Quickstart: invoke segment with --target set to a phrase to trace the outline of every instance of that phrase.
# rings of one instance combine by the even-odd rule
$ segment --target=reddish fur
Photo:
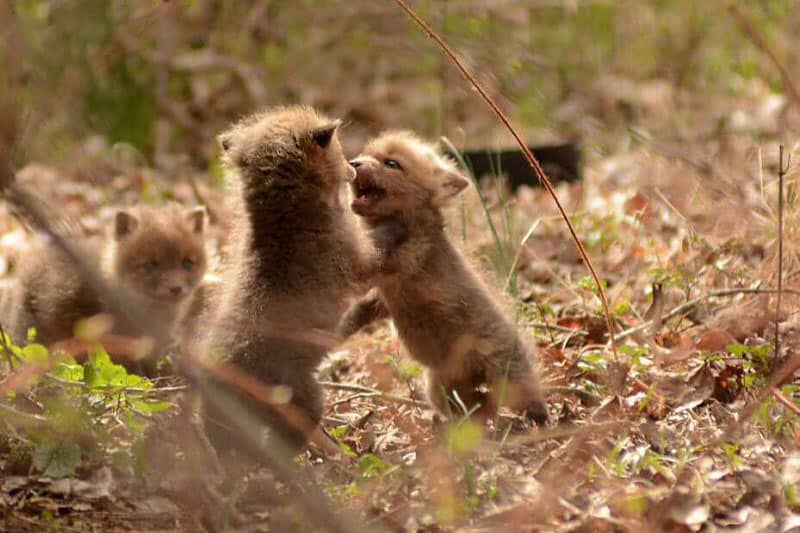
[[[174,204],[161,208],[140,206],[121,211],[116,218],[135,222],[124,235],[119,235],[112,229],[106,237],[79,238],[74,241],[112,287],[124,288],[128,297],[159,325],[160,331],[147,333],[154,339],[156,349],[166,352],[173,341],[174,328],[179,323],[190,297],[205,271],[206,261],[201,212],[194,210],[187,211]],[[109,310],[62,252],[47,242],[39,242],[34,250],[21,259],[17,279],[7,309],[9,333],[17,343],[24,342],[28,328],[36,327],[38,343],[51,344],[72,338],[76,321]],[[117,319],[113,332],[119,335],[134,335],[139,331]],[[143,272],[143,264],[157,262],[151,272]],[[186,258],[194,262],[190,272],[182,264]],[[169,287],[180,287],[180,294],[170,294]]]
[[[391,223],[405,227],[407,234],[404,242],[388,247],[378,246],[383,276],[379,276],[378,289],[351,309],[341,323],[340,330],[346,335],[358,330],[365,322],[382,314],[381,302],[392,317],[407,354],[429,367],[429,398],[440,411],[458,413],[456,406],[445,401],[455,391],[468,409],[479,405],[480,416],[491,417],[500,404],[527,412],[530,417],[540,422],[547,419],[547,407],[531,359],[532,355],[513,325],[468,261],[446,235],[441,208],[470,183],[453,164],[411,133],[389,132],[371,141],[353,163],[358,171],[353,187],[355,198],[353,207],[370,228]]]

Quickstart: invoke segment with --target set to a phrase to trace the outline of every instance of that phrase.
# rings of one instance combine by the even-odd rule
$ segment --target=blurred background
[[[4,60],[0,68],[3,86],[17,93],[24,119],[15,157],[20,180],[47,194],[69,215],[86,218],[85,226],[98,229],[114,204],[171,199],[210,206],[213,242],[226,242],[223,179],[215,137],[235,119],[269,105],[308,103],[344,120],[342,139],[348,156],[356,155],[367,138],[387,128],[410,128],[431,139],[445,134],[458,149],[479,152],[515,147],[512,138],[444,56],[392,1],[278,0],[225,1],[221,0],[17,0],[3,5]],[[558,0],[418,0],[411,5],[455,48],[531,144],[577,142],[582,152],[582,180],[559,186],[558,192],[587,246],[608,271],[617,270],[631,253],[620,239],[616,216],[637,216],[654,202],[668,211],[646,230],[648,235],[675,229],[702,234],[711,248],[735,241],[762,258],[775,244],[774,187],[779,142],[792,154],[800,119],[800,90],[792,77],[800,65],[800,2],[788,0],[749,2]],[[474,227],[472,243],[494,242],[483,250],[500,279],[506,279],[518,242],[536,220],[542,219],[528,246],[542,262],[563,261],[577,277],[584,272],[548,197],[526,187],[510,196],[486,181],[480,202],[469,198],[458,230],[467,241],[467,226]],[[17,232],[0,245],[11,266],[25,235]],[[646,258],[658,270],[671,262],[670,254]],[[0,232],[16,231],[11,217],[0,217]],[[789,170],[789,214],[793,214],[793,165]],[[787,225],[787,241],[800,232],[800,223]],[[791,251],[787,266],[800,265],[800,256]],[[487,215],[500,229],[487,235]],[[649,279],[648,270],[636,270],[640,282]]]
[[[226,1],[222,0],[19,0],[3,5],[4,60],[0,68],[3,86],[16,93],[24,118],[15,156],[20,180],[49,195],[71,216],[89,217],[87,226],[102,227],[95,214],[116,204],[169,199],[209,205],[213,223],[226,220],[216,135],[239,117],[267,106],[297,103],[310,104],[344,120],[342,139],[348,156],[356,155],[367,138],[387,128],[410,128],[431,139],[444,135],[460,150],[488,151],[514,147],[512,138],[432,42],[391,1],[277,0]],[[761,257],[775,244],[774,188],[779,143],[792,153],[800,120],[800,91],[793,76],[800,65],[800,1],[786,0],[747,2],[556,0],[418,0],[411,5],[455,48],[531,144],[574,142],[581,148],[582,180],[558,189],[586,244],[613,271],[630,255],[616,232],[616,215],[636,215],[654,201],[669,213],[658,220],[703,236],[712,248],[735,240]],[[473,198],[462,211],[460,232],[467,241],[467,224],[476,227],[477,241],[488,238],[485,216],[494,217],[492,267],[505,280],[518,242],[536,220],[542,219],[529,244],[542,261],[565,261],[577,276],[583,269],[556,218],[552,200],[526,187],[512,197],[486,182],[480,204]],[[794,213],[793,166],[789,170],[789,214]],[[16,245],[26,241],[18,232],[7,255],[13,266]],[[0,217],[0,233],[16,228],[9,217]],[[787,225],[787,239],[800,235],[800,223]],[[791,251],[787,265],[800,265],[800,256]],[[225,227],[211,238],[225,244]],[[649,257],[659,269],[671,260]],[[650,236],[669,228],[650,227]]]
[[[356,152],[367,137],[385,128],[412,128],[427,136],[448,135],[460,148],[497,148],[511,145],[511,140],[440,52],[390,1],[354,0],[257,0],[230,2],[222,0],[17,0],[6,30],[15,34],[19,67],[1,74],[23,90],[25,117],[25,161],[74,162],[76,154],[122,143],[145,163],[171,173],[213,169],[216,163],[215,134],[239,116],[270,104],[309,103],[346,120],[346,150]],[[728,133],[773,134],[797,124],[796,112],[789,117],[779,72],[743,31],[724,1],[486,0],[422,0],[411,4],[461,53],[532,143],[581,138],[589,157],[605,155],[627,144],[658,139],[660,146],[687,139],[700,142]],[[793,0],[764,0],[740,5],[765,42],[774,49],[787,72],[797,72],[800,61],[800,3]]]

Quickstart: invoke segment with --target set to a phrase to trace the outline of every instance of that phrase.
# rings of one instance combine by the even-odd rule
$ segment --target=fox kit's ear
[[[116,213],[115,219],[114,236],[116,240],[118,240],[132,233],[138,227],[139,221],[134,215],[127,211],[121,210]]]
[[[223,151],[227,152],[231,147],[232,140],[230,135],[226,133],[218,135],[217,139],[220,146]]]
[[[438,206],[444,205],[451,199],[458,195],[462,191],[467,188],[470,182],[468,178],[463,175],[460,171],[453,169],[444,171],[440,185],[434,197],[434,204]]]
[[[194,233],[199,234],[203,234],[206,217],[206,208],[202,205],[197,207],[191,208],[186,211],[186,219],[190,224]]]
[[[319,147],[324,148],[328,147],[336,130],[341,123],[341,120],[336,120],[330,123],[312,130],[311,135],[312,139]]]

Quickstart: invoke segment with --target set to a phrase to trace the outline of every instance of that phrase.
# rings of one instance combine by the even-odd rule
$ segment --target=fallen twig
[[[43,377],[53,382],[63,385],[95,390],[99,391],[108,390],[117,393],[142,394],[145,395],[165,394],[179,392],[184,392],[190,389],[188,385],[181,385],[160,387],[156,387],[148,389],[144,388],[132,387],[119,388],[112,385],[108,385],[91,387],[85,383],[77,381],[67,380],[53,375],[49,373],[44,373]]]
[[[544,323],[540,322],[526,322],[521,324],[522,326],[527,327],[543,329],[565,333],[578,334],[587,334],[588,331],[578,328],[572,328],[551,324]]]
[[[45,417],[38,415],[22,412],[10,406],[0,402],[0,418],[5,420],[16,426],[33,427],[40,428],[49,424],[49,420]]]
[[[689,311],[698,305],[711,298],[735,296],[745,294],[777,294],[779,291],[772,289],[750,288],[733,288],[729,289],[722,289],[710,292],[677,306],[662,316],[662,322],[683,314]],[[643,331],[650,327],[654,323],[651,319],[636,326],[623,331],[616,335],[618,339],[622,339]],[[800,296],[800,291],[784,289],[781,293],[796,296]]]
[[[321,385],[332,390],[339,390],[355,392],[371,397],[375,397],[383,399],[412,405],[420,407],[428,407],[427,403],[407,397],[382,392],[382,391],[361,385],[345,383],[339,383],[327,381],[320,381]]]
[[[784,395],[779,389],[773,389],[772,394],[776,399],[779,402],[788,408],[797,415],[800,416],[800,407],[795,403]]]

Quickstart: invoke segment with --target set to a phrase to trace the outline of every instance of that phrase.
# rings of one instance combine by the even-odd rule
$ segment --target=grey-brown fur
[[[232,181],[232,212],[237,213],[232,249],[223,281],[218,309],[207,347],[228,365],[267,386],[285,386],[291,391],[290,406],[305,419],[306,427],[315,427],[322,416],[322,391],[313,373],[334,341],[333,334],[350,297],[363,289],[359,280],[367,270],[367,255],[362,251],[352,214],[338,202],[343,183],[355,175],[343,155],[336,131],[337,123],[307,107],[287,107],[256,114],[243,120],[219,137],[224,160]],[[239,394],[243,405],[262,420],[270,432],[278,433],[294,451],[305,443],[309,435],[288,423],[268,405]],[[211,441],[220,449],[243,446],[228,420],[229,414],[204,403],[204,421]]]
[[[203,208],[183,209],[175,204],[160,208],[138,206],[119,211],[107,236],[74,238],[73,242],[100,272],[111,288],[121,289],[125,297],[159,326],[159,331],[144,332],[153,339],[155,350],[166,352],[174,341],[175,328],[180,322],[191,295],[205,271],[206,259],[203,234],[204,212]],[[24,342],[27,330],[33,326],[37,332],[37,342],[51,344],[73,337],[75,324],[80,320],[109,310],[64,253],[43,239],[20,260],[18,274],[3,309],[10,335],[18,343]],[[131,336],[141,333],[135,325],[127,323],[124,317],[115,317],[114,334]]]
[[[396,246],[385,247],[375,244],[381,253],[382,270],[377,289],[348,311],[340,325],[340,332],[346,336],[356,331],[371,319],[390,313],[406,352],[429,369],[429,396],[434,405],[442,412],[460,414],[459,405],[448,400],[454,391],[469,410],[479,404],[480,416],[491,417],[499,404],[526,411],[537,423],[547,420],[547,407],[532,363],[530,350],[521,340],[518,332],[469,263],[446,235],[441,207],[468,185],[468,181],[451,162],[441,157],[433,148],[407,132],[389,132],[370,142],[359,157],[352,161],[358,173],[353,185],[353,208],[371,228],[391,222],[406,227],[407,237]]]

